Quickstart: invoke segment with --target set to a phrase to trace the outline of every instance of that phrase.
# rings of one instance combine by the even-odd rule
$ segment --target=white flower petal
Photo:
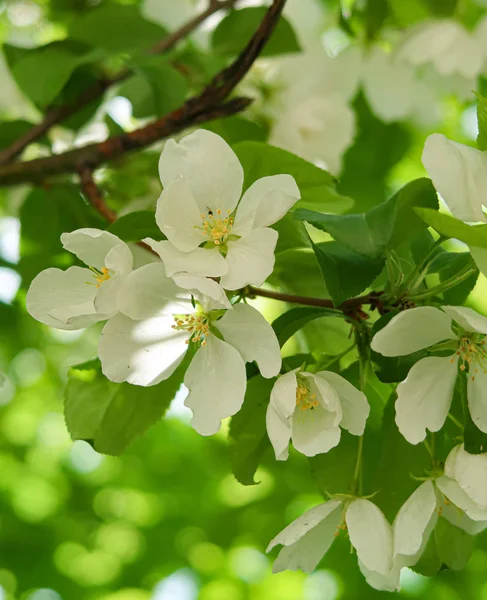
[[[266,415],[266,423],[267,433],[273,447],[277,460],[287,460],[289,452],[288,448],[291,435],[291,426],[290,417],[293,413],[296,407],[296,387],[297,389],[296,369],[283,375],[278,378],[272,389]]]
[[[281,174],[262,178],[254,182],[247,190],[239,203],[232,232],[238,235],[246,235],[254,228],[270,226],[282,218],[301,197],[299,189],[293,177],[285,174]]]
[[[191,134],[186,136],[178,143],[173,140],[167,141],[159,162],[159,173],[164,189],[171,184],[179,177],[183,177],[187,182],[197,203],[200,212],[206,213],[209,209],[215,212],[220,209],[226,214],[227,210],[234,211],[241,194],[243,182],[243,170],[237,157],[228,144],[219,136],[209,131],[201,129]]]
[[[314,456],[318,454],[327,452],[332,448],[338,445],[341,435],[341,431],[338,425],[335,424],[337,420],[337,413],[326,410],[323,406],[320,405],[312,409],[301,410],[297,408],[292,417],[292,440],[294,448],[298,451],[307,456]]]
[[[188,252],[197,248],[200,244],[209,240],[208,236],[203,231],[203,222],[202,213],[198,206],[186,179],[178,178],[165,188],[158,199],[156,209],[156,224],[174,246],[181,251]]]
[[[133,265],[133,255],[128,245],[123,242],[109,249],[105,259],[105,267],[122,276],[128,275],[132,271]]]
[[[384,575],[367,569],[363,563],[359,560],[358,563],[360,570],[364,576],[368,584],[375,589],[382,591],[389,591],[391,592],[400,590],[400,573],[401,569],[398,565],[394,565],[388,573]]]
[[[196,248],[188,252],[184,252],[175,247],[170,241],[155,241],[149,238],[142,240],[151,247],[160,257],[164,264],[167,276],[171,277],[176,273],[187,272],[210,277],[220,277],[228,272],[228,267],[224,258],[216,247],[212,248]]]
[[[459,445],[452,450],[447,458],[445,465],[445,475],[455,480],[470,498],[478,505],[482,508],[487,508],[487,453],[474,455],[469,453],[464,450],[463,446]]]
[[[260,312],[248,304],[240,303],[235,305],[231,311],[227,311],[223,317],[215,323],[215,327],[221,332],[225,340],[239,351],[246,362],[256,362],[262,375],[266,378],[275,377],[279,372],[282,364],[279,344],[275,332]]]
[[[393,566],[393,543],[392,528],[379,508],[369,500],[363,499],[358,499],[351,502],[347,510],[345,518],[351,543],[356,550],[358,558],[367,570],[386,575],[390,572]]]
[[[451,330],[452,319],[441,310],[433,307],[425,306],[410,309],[400,312],[389,321],[383,329],[376,333],[372,340],[371,346],[373,350],[385,356],[403,356],[431,346],[444,340],[457,338]]]
[[[189,394],[185,401],[185,405],[193,411],[192,427],[202,435],[211,435],[219,431],[222,419],[236,414],[242,405],[246,388],[246,376],[245,365],[239,353],[232,346],[212,335],[206,337],[207,345],[199,349],[185,374],[184,383],[189,390]]]
[[[313,571],[331,546],[335,538],[335,536],[342,519],[342,512],[340,503],[329,515],[297,541],[293,544],[282,548],[273,566],[273,573],[278,573],[284,570],[301,570],[308,573]],[[326,504],[333,504],[332,500]]]
[[[471,373],[468,374],[467,393],[468,405],[472,420],[482,432],[487,433],[487,373],[481,368],[477,369],[473,363],[470,366]]]
[[[479,507],[461,487],[456,481],[445,475],[443,475],[436,480],[436,485],[441,491],[455,506],[464,511],[469,518],[475,521],[487,521],[487,509]]]
[[[96,314],[94,302],[98,290],[96,287],[92,271],[79,267],[71,267],[65,271],[54,268],[50,268],[43,271],[33,280],[27,294],[26,303],[28,312],[37,320],[52,327],[69,330],[82,328],[107,317],[102,314]]]
[[[305,376],[308,381],[311,393],[315,394],[320,405],[322,407],[327,411],[335,414],[335,416],[332,422],[333,427],[341,424],[342,416],[342,409],[339,396],[335,389],[327,380],[310,373],[302,372],[302,375]]]
[[[321,371],[316,374],[316,378],[321,378],[326,380],[336,391],[339,397],[342,411],[342,417],[340,425],[354,435],[362,435],[364,431],[367,418],[370,412],[370,408],[366,396],[344,378],[334,372],[326,371]]]
[[[409,566],[415,563],[419,552],[425,546],[438,518],[437,507],[437,498],[434,486],[431,481],[424,481],[413,493],[402,506],[396,516],[393,525],[394,555],[407,559],[401,562],[401,566]]]
[[[273,271],[275,260],[274,252],[279,234],[275,230],[268,228],[256,228],[250,234],[235,241],[228,242],[228,253],[226,259],[228,266],[228,273],[222,277],[220,283],[225,289],[234,290],[242,288],[250,284],[260,286]]]
[[[110,250],[116,246],[124,243],[116,236],[107,231],[94,228],[82,228],[69,233],[63,233],[61,236],[61,241],[65,249],[74,254],[83,262],[87,265],[99,269],[105,267],[105,259]]]
[[[449,306],[442,306],[443,309],[461,327],[467,331],[487,334],[487,317],[484,316],[472,309],[467,307]]]
[[[397,388],[398,397],[395,404],[396,412],[396,423],[403,436],[412,444],[416,444],[424,440],[426,436],[426,429],[433,432],[439,431],[445,422],[451,403],[456,379],[458,358],[454,354],[454,357],[427,357],[420,360],[411,368],[406,379]]]
[[[115,275],[108,280],[101,283],[99,288],[98,288],[94,303],[97,313],[106,314],[110,317],[115,315],[118,311],[119,307],[119,292],[121,284],[121,278],[119,275]]]
[[[277,411],[285,421],[293,414],[296,407],[296,396],[297,382],[296,373],[299,369],[296,369],[278,377],[271,392],[270,399],[270,404],[274,405]]]
[[[482,210],[482,205],[487,187],[487,156],[480,150],[451,141],[441,134],[433,134],[428,137],[425,144],[422,157],[422,162],[432,180],[435,187],[448,206],[453,215],[459,219],[469,222],[487,221]]]
[[[119,313],[107,322],[102,331],[98,347],[98,354],[102,364],[102,370],[106,377],[112,381],[119,382],[126,381],[135,385],[146,386],[154,385],[170,376],[181,362],[188,348],[186,342],[188,338],[187,332],[170,329],[173,322],[172,316],[158,316],[139,321],[135,321]]]
[[[472,519],[459,507],[454,504],[449,500],[446,499],[442,493],[441,495],[442,501],[439,508],[441,512],[441,516],[450,523],[471,535],[476,535],[482,531],[487,527],[487,520],[478,520],[476,521]],[[453,482],[453,486],[458,486],[458,488],[463,495],[464,493],[459,487],[457,483]],[[487,519],[487,509],[485,512],[485,519]]]
[[[189,291],[202,305],[206,313],[207,312],[214,309],[230,309],[232,306],[226,295],[225,291],[216,281],[207,278],[203,276],[186,273],[180,273],[173,276],[174,283],[179,287]]]
[[[190,302],[190,296],[187,291],[182,289],[171,279],[166,276],[164,266],[161,262],[146,264],[129,274],[123,281],[119,294],[119,308],[122,313],[133,319],[143,319],[160,314],[164,314],[172,319],[174,314],[189,314],[194,312]]]
[[[301,539],[310,531],[316,527],[320,523],[331,515],[338,508],[342,506],[341,500],[330,500],[314,507],[306,512],[291,523],[276,536],[271,540],[265,552],[269,552],[277,545],[291,546]]]

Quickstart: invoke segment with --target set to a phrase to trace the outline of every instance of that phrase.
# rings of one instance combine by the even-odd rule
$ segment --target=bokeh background
[[[73,182],[65,181],[65,187],[33,192],[28,185],[0,189],[0,368],[4,377],[0,393],[0,600],[326,600],[371,599],[387,595],[366,586],[345,538],[340,540],[312,576],[293,572],[271,575],[272,560],[264,552],[269,541],[284,526],[321,499],[304,460],[294,454],[288,463],[277,464],[269,451],[257,474],[258,486],[245,487],[232,478],[225,428],[213,438],[202,438],[188,426],[190,414],[183,404],[185,391],[180,389],[167,415],[120,458],[101,456],[83,441],[71,442],[61,411],[68,367],[94,357],[100,328],[77,332],[54,331],[36,322],[25,312],[25,291],[34,275],[46,266],[70,264],[58,241],[61,232],[97,222],[97,216],[88,212]],[[436,119],[420,123],[413,119],[393,120],[374,113],[359,88],[351,103],[356,119],[356,139],[341,155],[340,192],[356,199],[355,211],[367,209],[413,178],[425,175],[419,158],[426,135],[439,130],[457,141],[473,143],[477,135],[475,95],[457,94],[450,88],[435,99]],[[28,48],[63,39],[72,22],[99,3],[136,7],[150,19],[171,30],[201,8],[201,2],[186,0],[0,0],[0,42]],[[134,87],[115,90],[82,122],[52,129],[47,140],[28,148],[23,158],[32,158],[105,138],[108,131],[131,130],[144,121],[152,109],[134,109]],[[99,176],[112,207],[122,212],[154,207],[159,191],[156,149],[121,159],[102,170]],[[471,561],[462,573],[443,572],[431,580],[405,569],[400,597],[434,600],[487,599],[487,535],[479,537]],[[329,0],[290,0],[285,14],[303,39],[315,34],[338,47],[351,41],[343,16],[355,3]],[[389,0],[379,4],[387,10],[387,24],[397,32],[421,18],[465,14],[465,22],[481,18],[486,9],[482,1]],[[0,55],[0,113],[1,119],[39,121],[41,112],[17,85],[4,58]],[[259,108],[265,105],[264,66],[257,63],[246,86],[262,94],[253,114],[256,125],[232,128],[233,140],[268,136],[269,122],[259,118]],[[326,353],[338,352],[346,341],[344,329],[322,331],[315,326],[285,347],[289,355],[317,338]],[[213,57],[207,41],[216,19],[195,34],[189,45],[183,46],[179,60],[193,60],[196,53],[210,72],[223,61]],[[481,278],[469,297],[470,305],[487,311],[485,279]],[[258,304],[270,319],[283,309],[270,302]],[[0,126],[0,145],[9,145],[5,130]],[[474,86],[481,91],[484,83],[481,73]]]

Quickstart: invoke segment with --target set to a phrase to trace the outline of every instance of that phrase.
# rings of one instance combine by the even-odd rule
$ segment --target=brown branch
[[[89,165],[83,165],[78,170],[80,178],[81,190],[95,210],[107,220],[107,221],[112,222],[116,221],[117,217],[116,213],[106,205],[101,191],[94,180],[93,171]]]
[[[41,181],[47,177],[57,174],[72,172],[84,164],[88,164],[92,170],[109,160],[115,159],[129,151],[143,148],[180,131],[189,126],[236,113],[248,106],[250,100],[246,98],[236,98],[224,104],[220,104],[228,96],[247,73],[276,26],[286,0],[274,0],[247,46],[229,67],[220,72],[200,94],[186,101],[180,108],[140,129],[122,135],[109,138],[104,142],[88,145],[62,154],[21,163],[14,163],[0,166],[0,185],[11,185],[19,183]]]
[[[14,159],[29,145],[44,135],[55,125],[65,120],[82,109],[93,101],[101,97],[108,88],[128,78],[132,73],[131,69],[124,68],[112,77],[100,79],[78,96],[72,103],[49,108],[42,121],[34,126],[28,131],[0,153],[0,165],[8,163]],[[210,0],[208,8],[196,16],[150,49],[148,54],[164,54],[173,49],[179,42],[196,29],[207,19],[214,14],[226,8],[231,8],[239,0]]]

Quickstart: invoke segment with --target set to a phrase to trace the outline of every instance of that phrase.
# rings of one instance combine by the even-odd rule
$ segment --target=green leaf
[[[213,32],[211,43],[214,52],[225,55],[238,55],[248,43],[254,33],[259,27],[268,9],[263,7],[249,7],[231,11],[227,16],[222,19]],[[300,51],[300,47],[295,33],[286,18],[281,16],[274,31],[261,52],[261,56],[269,56]]]
[[[166,239],[164,235],[158,227],[155,221],[155,213],[151,211],[136,211],[119,217],[107,230],[112,233],[124,241],[128,242],[135,241],[139,241],[147,237],[150,237],[156,240]]]
[[[434,532],[430,536],[425,548],[421,556],[418,561],[411,569],[420,574],[429,577],[434,575],[442,568],[442,562],[438,555]]]
[[[260,375],[256,375],[248,381],[244,403],[241,409],[231,420],[229,432],[231,461],[233,474],[238,481],[244,485],[255,485],[254,476],[264,452],[270,445],[266,429],[266,413],[271,391],[276,379],[265,379]]]
[[[301,158],[289,152],[262,142],[247,141],[236,144],[233,148],[243,166],[245,175],[244,189],[248,188],[251,184],[262,177],[280,174],[290,174],[295,179],[301,194],[301,198],[294,208],[313,209],[340,213],[349,210],[354,202],[350,199],[339,195],[336,191],[334,179],[328,172]]]
[[[429,267],[429,272],[438,273],[442,282],[456,275],[468,266],[475,267],[475,264],[469,252],[439,252]],[[475,286],[479,273],[477,272],[453,287],[443,292],[443,298],[446,303],[452,305],[462,305]]]
[[[337,242],[332,241],[313,245],[314,250],[329,292],[336,307],[344,301],[363,292],[381,272],[386,260],[382,257],[376,259],[368,258],[352,252]]]
[[[478,148],[483,151],[487,150],[487,98],[486,98],[478,94],[477,115],[478,127],[477,144]]]
[[[424,225],[414,212],[413,208],[419,206],[436,207],[438,203],[436,193],[429,179],[422,178],[409,183],[388,200],[365,213],[346,215],[331,215],[308,210],[297,210],[294,214],[297,219],[304,220],[321,230],[325,231],[331,235],[339,242],[354,252],[376,260],[383,257],[385,251],[399,245],[407,239],[415,236],[424,229]]]
[[[202,128],[214,132],[225,140],[228,144],[232,145],[246,141],[254,141],[263,142],[267,139],[268,133],[265,127],[253,121],[237,116],[232,116],[221,119],[218,119],[202,125]]]
[[[34,124],[24,120],[20,120],[5,121],[0,123],[0,150],[8,147],[20,137],[29,131],[34,127]],[[46,136],[43,136],[36,141],[46,146],[50,147],[50,143]]]
[[[276,254],[276,260],[273,272],[268,280],[271,285],[289,293],[297,294],[321,298],[327,298],[329,297],[315,254],[311,248],[305,248],[296,247],[283,250]]]
[[[482,248],[487,248],[487,224],[472,225],[468,225],[452,216],[427,208],[414,208],[415,212],[419,215],[421,219],[441,235],[448,238],[454,238],[459,240],[470,246]]]
[[[463,530],[453,525],[444,519],[439,519],[434,531],[437,552],[441,562],[454,571],[460,571],[465,568],[472,554],[474,546],[474,538]]]
[[[73,440],[79,439],[89,441],[98,452],[113,455],[119,455],[135,440],[144,434],[146,430],[163,417],[180,386],[187,366],[186,358],[169,379],[150,387],[142,387],[124,383],[114,383],[105,378],[97,361],[70,368],[65,395],[65,418],[68,429]]]
[[[73,21],[69,29],[69,37],[97,48],[100,48],[111,53],[116,52],[126,53],[135,50],[146,50],[164,39],[167,33],[164,28],[144,18],[136,6],[127,4],[103,3],[102,5],[83,12]]]
[[[275,319],[272,325],[281,347],[285,344],[287,340],[291,337],[300,329],[309,322],[324,317],[342,317],[341,313],[332,309],[317,307],[298,307],[290,310]]]
[[[318,455],[309,459],[310,468],[314,480],[320,492],[325,496],[330,493],[345,493],[350,490],[350,487],[353,481],[356,459],[358,442],[359,438],[351,435],[346,431],[342,430],[339,444],[326,453]]]
[[[52,43],[29,50],[21,56],[11,52],[6,54],[12,74],[23,93],[37,106],[44,108],[53,101],[68,81],[72,73],[81,65],[92,62],[98,58],[98,54],[83,45],[66,40]]]
[[[426,357],[429,353],[425,350],[421,350],[405,356],[391,357],[387,357],[371,350],[371,358],[375,372],[379,380],[385,383],[391,383],[403,381],[406,377],[412,366],[422,358]],[[388,323],[398,312],[391,312],[384,315],[374,323],[371,333],[372,336],[385,327]]]

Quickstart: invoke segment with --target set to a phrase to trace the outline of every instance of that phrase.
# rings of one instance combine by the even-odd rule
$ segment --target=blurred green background
[[[272,560],[264,554],[268,543],[285,525],[321,499],[310,475],[307,461],[295,454],[286,464],[277,463],[269,451],[252,487],[243,487],[232,477],[225,430],[211,438],[202,438],[189,427],[189,411],[183,407],[184,391],[179,392],[166,418],[139,440],[120,459],[97,454],[86,442],[71,442],[61,413],[68,366],[93,358],[100,328],[79,332],[53,331],[35,321],[25,312],[25,291],[35,273],[48,266],[69,264],[58,240],[63,231],[101,222],[83,203],[75,185],[68,179],[62,188],[32,191],[28,186],[0,190],[0,367],[6,378],[0,390],[0,600],[327,600],[370,599],[387,595],[366,586],[346,540],[341,538],[313,575],[290,572],[271,575]],[[355,102],[359,135],[345,156],[340,190],[356,199],[356,210],[364,210],[414,177],[425,175],[419,159],[424,139],[432,131],[442,131],[457,141],[472,142],[476,135],[475,97],[463,101],[448,94],[441,104],[441,126],[430,129],[403,123],[384,124],[373,115],[360,95]],[[62,38],[69,24],[95,3],[83,0],[0,0],[0,41],[30,47]],[[434,600],[487,599],[487,535],[480,536],[471,561],[462,573],[443,572],[431,580],[405,570],[400,597]],[[157,151],[149,151],[117,161],[99,174],[112,206],[122,211],[153,207],[158,196]],[[106,128],[134,128],[138,122],[126,97],[116,97],[98,119],[52,130],[49,142],[55,152],[79,144],[104,135]],[[2,58],[0,62],[0,114],[9,119],[39,120],[40,114],[15,85]],[[347,334],[343,328],[326,334],[322,341],[326,353],[340,350]],[[165,2],[168,21],[194,9],[190,0]],[[485,279],[480,279],[470,298],[471,305],[487,311]],[[325,14],[336,15],[339,1],[317,2]],[[24,158],[39,156],[49,151],[39,143],[28,149]],[[421,6],[433,15],[438,2],[415,0],[410,7]],[[259,305],[271,318],[282,308],[263,303]],[[191,44],[180,51],[190,63],[196,54]],[[215,69],[210,57],[198,52],[209,72]],[[302,344],[308,335],[324,335],[316,328],[303,333]],[[298,14],[300,0],[294,0],[293,11]],[[141,4],[120,0],[121,5]]]

